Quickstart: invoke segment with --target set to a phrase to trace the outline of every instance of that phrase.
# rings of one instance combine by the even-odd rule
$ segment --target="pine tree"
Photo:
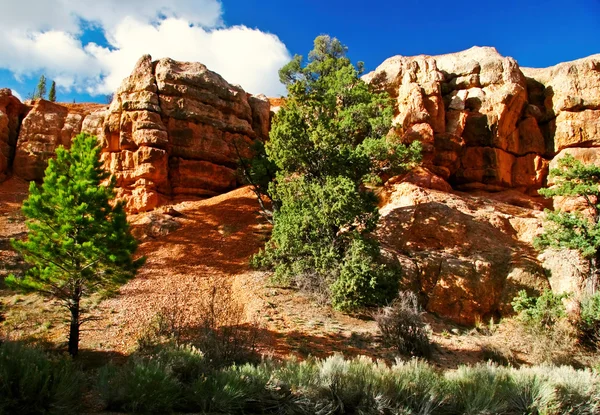
[[[600,167],[593,165],[585,165],[570,155],[566,155],[558,161],[558,168],[550,170],[550,178],[554,181],[554,185],[549,188],[539,190],[540,194],[546,197],[560,196],[565,197],[581,197],[588,211],[581,212],[546,211],[547,224],[543,234],[533,241],[538,248],[550,247],[559,249],[564,248],[577,250],[589,261],[590,271],[588,282],[588,291],[594,292],[598,285],[600,273]]]
[[[34,94],[34,99],[44,99],[46,95],[46,79],[44,75],[41,75],[37,85],[36,90]]]
[[[55,81],[52,81],[48,96],[48,100],[52,102],[56,102],[56,85]]]
[[[318,36],[306,63],[299,55],[280,70],[280,80],[287,86],[288,94],[285,104],[274,117],[269,141],[265,144],[265,156],[259,154],[252,168],[254,173],[249,175],[262,193],[266,187],[260,173],[273,176],[267,191],[275,206],[273,233],[264,251],[255,257],[254,264],[274,269],[276,279],[280,282],[293,284],[326,295],[334,307],[347,310],[384,302],[398,291],[393,286],[394,272],[380,263],[378,243],[368,235],[375,228],[378,218],[377,199],[364,183],[376,180],[382,172],[391,175],[400,172],[419,159],[420,151],[418,144],[408,148],[400,144],[397,138],[388,136],[393,118],[393,103],[386,93],[376,91],[360,79],[362,63],[356,68],[346,56],[347,48],[334,38]]]
[[[31,183],[28,196],[23,205],[23,212],[27,219],[28,234],[25,241],[12,241],[14,248],[21,252],[31,267],[23,278],[9,276],[5,283],[12,288],[41,293],[59,300],[70,311],[69,353],[75,357],[78,352],[80,326],[84,321],[81,300],[95,292],[111,292],[134,276],[143,259],[132,260],[138,244],[131,235],[122,202],[113,203],[115,180],[103,168],[99,158],[100,148],[96,137],[80,134],[74,139],[70,151],[60,146],[56,152],[56,159],[50,159],[42,186]]]

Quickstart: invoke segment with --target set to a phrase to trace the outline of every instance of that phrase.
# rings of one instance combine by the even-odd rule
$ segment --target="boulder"
[[[521,68],[527,78],[530,106],[533,110],[528,113],[538,119],[540,130],[544,137],[546,144],[546,153],[555,156],[550,166],[555,167],[555,160],[568,152],[585,162],[594,162],[596,150],[592,148],[600,148],[600,53],[585,58],[563,63],[547,68]]]
[[[527,289],[531,294],[538,293],[550,286],[544,269],[537,260],[531,241],[541,230],[541,211],[507,204],[485,197],[439,191],[418,186],[412,183],[389,181],[382,196],[381,217],[377,234],[384,250],[396,258],[406,271],[403,275],[402,285],[419,293],[427,310],[450,319],[459,324],[473,324],[476,320],[510,314],[512,310],[510,303],[520,289]],[[523,205],[522,198],[515,198]]]
[[[127,198],[127,208],[131,213],[150,210],[175,196],[211,196],[234,189],[238,184],[235,172],[239,156],[249,156],[249,145],[256,139],[265,140],[268,135],[270,116],[270,104],[266,97],[249,95],[239,87],[230,84],[200,63],[180,62],[167,58],[155,62],[147,55],[139,60],[131,75],[123,81],[108,111],[104,114],[103,127],[94,127],[100,120],[100,114],[85,127],[92,128],[103,138],[105,150],[104,159],[111,171],[116,174],[121,197]]]

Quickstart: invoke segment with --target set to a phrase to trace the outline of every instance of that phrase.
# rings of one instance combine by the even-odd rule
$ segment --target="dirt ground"
[[[187,321],[193,321],[202,306],[202,300],[213,287],[230,290],[234,301],[244,306],[246,321],[258,322],[260,329],[259,352],[279,359],[293,354],[301,359],[309,355],[326,356],[338,351],[348,356],[360,354],[392,361],[395,357],[394,352],[382,346],[375,321],[367,317],[355,317],[334,311],[329,306],[317,304],[294,290],[270,285],[268,274],[250,269],[249,258],[263,246],[268,237],[269,228],[259,216],[253,193],[247,188],[242,188],[210,199],[183,202],[151,212],[130,217],[135,234],[142,239],[138,253],[146,257],[146,262],[135,278],[123,286],[116,297],[102,300],[93,297],[87,304],[92,320],[82,327],[81,350],[109,356],[127,355],[136,349],[138,340],[150,327],[158,314],[175,310]],[[477,329],[456,326],[432,315],[426,315],[435,345],[432,363],[444,369],[485,360],[483,348],[501,350],[516,364],[533,362],[534,356],[530,354],[531,339],[521,332],[514,321],[507,320],[495,325],[483,324]],[[33,337],[60,347],[65,346],[67,329],[64,312],[54,301],[37,296],[14,293],[0,286],[0,303],[4,321],[0,325],[0,334],[13,338]],[[10,247],[10,238],[25,237],[24,218],[20,212],[20,206],[27,193],[27,183],[12,177],[0,185],[0,278],[14,272],[21,272],[25,265]],[[586,362],[587,356],[572,352],[580,360]]]

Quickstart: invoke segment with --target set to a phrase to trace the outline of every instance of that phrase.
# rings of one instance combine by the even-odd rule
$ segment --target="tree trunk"
[[[587,287],[586,288],[588,295],[592,295],[596,293],[600,279],[599,277],[600,269],[599,270],[600,262],[600,250],[595,257],[591,258],[590,263],[590,267]]]
[[[80,332],[80,311],[79,298],[72,298],[69,308],[71,315],[69,336],[68,343],[68,352],[72,357],[76,357],[78,354],[78,348]]]

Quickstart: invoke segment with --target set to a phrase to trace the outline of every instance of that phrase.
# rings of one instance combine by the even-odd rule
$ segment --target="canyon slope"
[[[417,140],[424,146],[424,164],[411,173],[390,179],[379,191],[381,218],[377,234],[388,259],[403,266],[403,284],[418,292],[427,310],[462,324],[510,313],[510,300],[520,288],[536,293],[544,289],[580,292],[586,271],[584,263],[571,251],[537,253],[530,243],[543,229],[543,208],[553,204],[539,197],[536,190],[547,185],[548,171],[566,152],[585,162],[600,162],[600,54],[542,69],[521,68],[513,58],[501,56],[494,48],[476,47],[461,52],[438,56],[392,57],[362,79],[390,93],[396,107],[393,131],[405,144]],[[27,180],[40,180],[47,162],[59,144],[68,145],[77,132],[85,132],[99,136],[104,146],[102,157],[110,171],[116,175],[119,196],[126,199],[129,213],[144,212],[189,198],[208,197],[228,192],[240,186],[235,174],[238,152],[247,156],[250,143],[268,138],[271,112],[285,102],[245,93],[202,65],[143,56],[115,94],[110,106],[90,104],[58,104],[41,100],[21,103],[6,90],[0,90],[0,181],[10,175]]]

